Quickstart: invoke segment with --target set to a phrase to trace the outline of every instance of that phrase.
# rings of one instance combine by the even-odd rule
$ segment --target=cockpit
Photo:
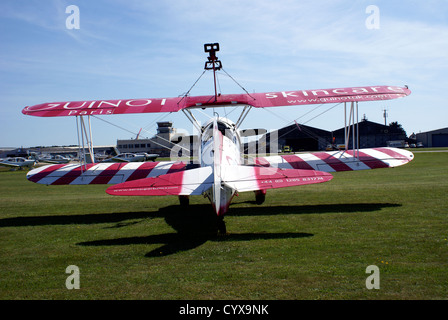
[[[235,131],[234,126],[235,126],[230,120],[221,118],[217,120],[217,127],[221,134],[226,137],[233,141],[235,140]],[[203,127],[203,140],[204,142],[209,140],[209,139],[213,137],[213,127],[214,121],[211,121]]]

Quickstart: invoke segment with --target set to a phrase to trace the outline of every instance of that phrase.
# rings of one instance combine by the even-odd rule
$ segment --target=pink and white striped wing
[[[99,184],[115,184],[167,174],[185,170],[187,166],[182,162],[131,162],[127,163],[103,163],[82,165],[76,164],[60,164],[43,166],[32,170],[27,174],[27,179],[36,183],[50,185],[76,185]]]
[[[352,171],[361,170],[395,167],[403,165],[413,160],[414,157],[412,153],[406,150],[395,148],[373,148],[369,149],[360,149],[359,152],[351,150],[347,151],[334,151],[275,156],[254,158],[254,163],[264,167],[276,167],[284,169],[292,169],[317,170],[327,172]]]
[[[227,166],[222,173],[222,178],[225,185],[239,192],[253,191],[296,186],[327,182],[331,180],[334,177],[329,173],[313,170],[287,169],[282,169],[270,167],[238,166]]]
[[[204,167],[163,175],[157,177],[141,179],[118,184],[110,187],[106,191],[109,195],[127,196],[155,196],[178,195],[200,195],[208,189],[212,187],[214,181],[213,176],[213,167]]]
[[[44,117],[76,116],[93,115],[97,116],[102,115],[146,113],[171,112],[177,112],[183,109],[200,107],[205,108],[218,106],[241,105],[248,105],[259,108],[285,106],[348,102],[357,101],[381,101],[405,97],[412,92],[406,87],[390,86],[380,86],[355,87],[311,90],[302,90],[246,94],[222,94],[217,97],[211,96],[197,96],[166,98],[106,100],[74,101],[44,103],[32,106],[26,106],[21,113],[28,115]]]

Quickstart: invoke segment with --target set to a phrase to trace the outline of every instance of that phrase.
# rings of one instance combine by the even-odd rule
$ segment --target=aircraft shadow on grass
[[[110,246],[140,244],[162,244],[162,246],[146,254],[145,257],[158,257],[170,255],[178,252],[190,250],[198,247],[208,241],[247,241],[265,239],[300,238],[312,236],[312,234],[304,233],[246,233],[238,234],[232,233],[224,235],[217,235],[217,223],[218,219],[215,213],[211,209],[209,205],[194,205],[189,207],[171,206],[160,209],[156,215],[164,218],[167,223],[177,232],[163,234],[138,237],[132,237],[102,240],[93,241],[78,243],[78,245],[85,246]]]
[[[265,239],[288,239],[308,237],[314,236],[309,233],[231,233],[220,236],[216,234],[217,218],[209,205],[191,205],[187,207],[182,207],[178,205],[173,205],[151,212],[137,212],[71,215],[60,215],[25,217],[19,217],[0,219],[0,228],[5,227],[82,224],[117,223],[113,228],[119,228],[138,223],[130,220],[162,218],[177,232],[139,237],[132,237],[92,241],[77,243],[81,246],[110,246],[140,244],[162,244],[162,246],[146,254],[147,257],[159,257],[193,249],[209,241],[247,241]],[[226,216],[260,216],[294,214],[316,214],[358,212],[373,212],[389,207],[399,207],[401,204],[383,203],[361,203],[357,204],[334,204],[320,205],[255,207],[233,207]]]

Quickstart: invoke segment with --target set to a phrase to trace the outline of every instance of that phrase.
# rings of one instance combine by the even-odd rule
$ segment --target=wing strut
[[[247,115],[250,111],[252,107],[253,106],[245,105],[243,110],[241,114],[236,123],[235,127],[238,128],[240,128],[239,127],[245,119]]]
[[[199,123],[192,113],[189,109],[182,109],[182,111],[190,122],[193,124],[198,131],[198,132],[202,132],[202,131],[201,127]]]
[[[79,159],[81,166],[82,171],[84,166],[86,170],[86,162],[93,163],[95,162],[93,146],[92,137],[92,133],[90,115],[88,115],[88,131],[87,131],[84,120],[83,116],[76,116],[76,120],[78,140],[78,153]],[[87,162],[85,149],[87,147],[90,158]],[[80,118],[78,122],[78,117]]]
[[[345,150],[348,151],[348,146],[350,139],[350,134],[352,134],[352,143],[353,155],[359,160],[359,130],[358,107],[358,103],[356,100],[356,106],[354,102],[351,102],[349,115],[348,120],[348,125],[347,122],[347,106],[345,101],[344,104],[344,122]],[[356,114],[356,123],[355,120],[355,112]],[[351,125],[352,129],[349,129]],[[352,130],[352,133],[349,131]],[[356,130],[355,128],[356,125]]]

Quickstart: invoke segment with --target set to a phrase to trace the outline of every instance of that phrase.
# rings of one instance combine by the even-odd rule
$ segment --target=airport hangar
[[[345,145],[345,138],[344,127],[334,131],[329,131],[298,124],[293,124],[276,131],[273,137],[277,134],[278,146],[281,150],[283,146],[289,146],[293,152],[304,151],[315,151],[326,150],[329,145]],[[369,121],[364,117],[359,123],[359,148],[387,147],[390,141],[402,141],[404,145],[408,140],[406,133],[401,127],[389,126]],[[266,141],[267,151],[268,153],[271,133],[267,133],[265,138],[259,140]],[[352,149],[352,141],[353,133],[351,130],[348,148]]]
[[[424,148],[425,147],[448,147],[448,127],[436,130],[421,133],[417,133],[416,136],[417,141],[423,143]]]

